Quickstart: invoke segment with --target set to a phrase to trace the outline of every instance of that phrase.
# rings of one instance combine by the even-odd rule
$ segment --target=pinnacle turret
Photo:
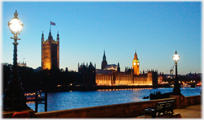
[[[51,30],[50,30],[48,38],[50,40],[54,39],[53,38],[51,34]]]
[[[42,35],[41,40],[44,41],[44,33],[42,31]]]
[[[101,65],[101,69],[104,69],[106,67],[107,63],[105,53],[105,49],[104,51],[103,60]]]
[[[57,34],[57,41],[59,41],[59,31]]]
[[[106,58],[105,51],[104,49],[103,61],[106,61]]]
[[[138,60],[137,54],[135,50],[134,59],[134,60]]]

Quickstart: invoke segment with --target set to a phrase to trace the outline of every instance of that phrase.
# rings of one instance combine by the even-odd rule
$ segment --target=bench
[[[172,115],[174,114],[173,109],[175,100],[171,100],[169,101],[165,101],[156,103],[156,104],[157,105],[152,108],[145,109],[145,114],[148,115],[149,115],[153,118],[166,115]]]
[[[172,115],[156,116],[158,117],[155,118],[182,118],[182,116],[180,114],[176,113]],[[144,119],[151,119],[153,117],[149,115],[140,115],[142,116],[138,116],[135,118]]]
[[[167,101],[166,104],[166,113],[164,114],[174,114],[173,109],[175,100],[170,100],[172,101]]]

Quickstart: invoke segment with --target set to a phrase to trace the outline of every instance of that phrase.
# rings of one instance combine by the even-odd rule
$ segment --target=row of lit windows
[[[96,76],[96,79],[106,80],[107,79],[111,79],[112,77],[113,76],[108,76],[104,75],[106,76]]]
[[[96,75],[96,79],[105,80],[109,80],[113,79],[113,76],[101,75]],[[115,80],[132,80],[132,77],[128,76],[124,77],[115,77]],[[147,81],[147,78],[145,77],[134,77],[134,80],[139,81]]]

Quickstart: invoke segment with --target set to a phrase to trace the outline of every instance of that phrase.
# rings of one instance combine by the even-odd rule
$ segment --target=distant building
[[[160,72],[160,74],[158,74],[158,84],[163,84],[164,82],[164,80],[166,76],[164,75],[165,74]]]
[[[25,60],[25,58],[23,58],[23,62],[20,62],[20,60],[17,64],[18,66],[23,67],[27,67]]]
[[[57,33],[57,40],[55,41],[52,36],[51,33],[51,32],[50,30],[48,38],[45,42],[44,40],[44,36],[43,32],[42,35],[41,41],[42,47],[41,62],[42,70],[47,69],[49,70],[53,68],[58,68],[59,70],[59,33]]]
[[[134,57],[134,58],[132,62],[132,69],[126,68],[125,72],[121,72],[120,69],[119,62],[118,65],[112,64],[107,65],[104,67],[103,65],[105,65],[104,63],[107,63],[105,54],[105,50],[102,63],[102,69],[97,69],[96,72],[96,84],[99,85],[108,85],[112,86],[117,85],[151,85],[156,86],[158,82],[157,71],[151,70],[152,71],[147,71],[147,73],[139,74],[139,60],[137,57],[136,51]]]
[[[188,78],[193,80],[194,79],[201,78],[202,74],[201,76],[201,73],[195,73],[197,72],[193,73],[189,72],[191,73],[189,73],[185,75],[187,79]]]
[[[22,61],[24,62],[18,62],[17,65],[21,67],[27,67],[26,62]]]
[[[172,67],[170,70],[170,75],[173,75],[173,71],[174,72]]]
[[[78,67],[79,79],[80,79],[82,84],[84,85],[82,86],[95,86],[96,84],[96,79],[95,81],[96,74],[96,70],[94,66],[93,66],[91,62],[90,62],[89,66],[88,64],[86,65],[83,64],[79,65],[78,63]]]
[[[114,64],[107,64],[105,52],[104,50],[103,61],[102,59],[101,69],[104,70],[110,70],[119,71],[120,73],[120,67],[118,62],[118,65]]]

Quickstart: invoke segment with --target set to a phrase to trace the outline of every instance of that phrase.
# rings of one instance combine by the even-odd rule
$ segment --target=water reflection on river
[[[48,93],[48,100],[47,111],[61,110],[68,109],[80,108],[97,106],[108,105],[124,103],[134,102],[141,101],[146,101],[150,99],[143,99],[144,96],[148,96],[149,94],[154,92],[159,91],[162,93],[171,92],[173,91],[173,88],[164,88],[150,89],[152,88],[144,89],[138,89],[133,89],[113,90],[93,91],[82,91],[64,92]],[[201,87],[197,87],[193,88],[188,87],[186,88],[181,88],[181,93],[185,96],[191,96],[200,95],[201,91]],[[38,112],[44,112],[44,104],[39,104],[38,107]],[[35,110],[35,103],[33,102],[31,103],[27,103],[27,105],[32,108],[31,109]]]

